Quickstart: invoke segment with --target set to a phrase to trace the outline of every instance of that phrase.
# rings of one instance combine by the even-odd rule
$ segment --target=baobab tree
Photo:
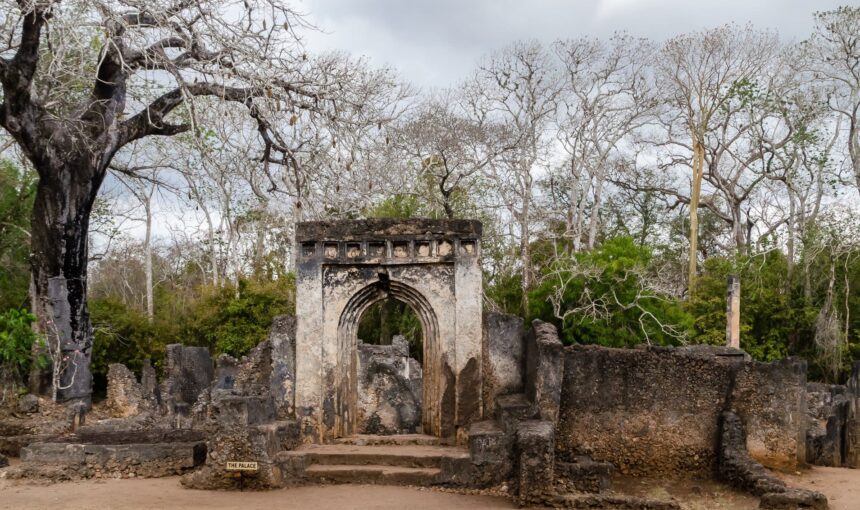
[[[279,163],[290,150],[288,135],[281,127],[322,119],[341,122],[350,128],[385,121],[398,84],[388,71],[372,71],[341,53],[315,58],[306,55],[296,31],[306,25],[288,6],[277,0],[95,0],[60,2],[56,0],[6,0],[0,7],[3,38],[9,45],[0,51],[0,81],[3,93],[0,123],[40,175],[32,219],[32,302],[54,363],[53,395],[56,400],[90,403],[91,386],[92,328],[87,307],[87,235],[92,207],[113,158],[130,143],[153,136],[171,136],[187,132],[198,134],[205,126],[205,113],[224,101],[246,113],[258,135],[261,161]]]

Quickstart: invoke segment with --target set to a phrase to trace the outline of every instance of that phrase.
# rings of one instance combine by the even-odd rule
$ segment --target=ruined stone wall
[[[767,364],[745,361],[742,355],[722,349],[692,348],[660,348],[616,349],[579,345],[566,347],[564,353],[564,374],[557,445],[561,456],[590,455],[596,460],[612,462],[624,474],[683,477],[710,473],[715,465],[719,416],[725,410],[734,409],[749,427],[748,448],[751,456],[766,465],[794,466],[805,457],[805,445],[798,439],[805,434],[802,417],[805,409],[805,363],[793,361]]]
[[[410,357],[408,342],[403,336],[398,335],[394,337],[391,345],[375,345],[362,343],[359,339],[358,350],[358,365],[357,370],[358,386],[357,428],[359,433],[368,434],[398,434],[421,432],[423,381],[422,368],[418,361]]]
[[[491,312],[484,315],[483,338],[483,391],[484,417],[491,416],[494,408],[497,396],[522,393],[524,381],[525,353],[523,338],[524,334],[523,319],[517,316],[500,313]]]

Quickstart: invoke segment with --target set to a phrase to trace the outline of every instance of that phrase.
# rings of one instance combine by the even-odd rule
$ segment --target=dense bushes
[[[211,286],[202,284],[180,300],[173,292],[162,291],[156,294],[155,317],[150,321],[143,312],[112,297],[92,298],[89,304],[95,335],[92,365],[96,389],[104,389],[108,364],[120,362],[138,373],[145,359],[150,359],[157,368],[161,368],[166,345],[173,343],[207,346],[214,356],[223,353],[241,357],[265,338],[275,315],[295,313],[295,281],[291,274],[274,280],[260,279],[241,279],[237,285]]]
[[[860,299],[854,291],[860,284],[860,253],[834,253],[823,248],[804,255],[790,269],[787,257],[777,248],[755,256],[730,258],[717,256],[706,259],[695,289],[685,295],[678,284],[676,294],[660,291],[671,287],[672,274],[680,281],[680,273],[662,267],[664,257],[654,257],[649,247],[637,245],[630,237],[619,237],[606,241],[595,250],[557,257],[542,266],[539,277],[540,284],[529,293],[529,317],[553,322],[560,328],[563,341],[622,347],[644,343],[646,339],[655,344],[691,343],[721,345],[725,344],[727,277],[732,274],[739,274],[741,282],[741,347],[758,360],[771,361],[793,355],[809,360],[810,377],[815,380],[840,381],[849,373],[851,360],[860,358]],[[487,293],[506,308],[520,301],[519,280],[500,278],[488,287]],[[828,318],[832,328],[829,339],[823,340],[821,330],[822,317]]]
[[[688,339],[693,319],[684,309],[682,303],[655,284],[662,277],[653,273],[651,252],[649,248],[636,245],[631,237],[619,237],[608,241],[593,251],[579,252],[570,257],[560,257],[542,270],[540,285],[529,294],[529,316],[555,323],[559,328],[563,341],[570,343],[598,344],[616,347],[630,347],[647,341],[658,345],[677,344]]]
[[[32,328],[32,323],[37,319],[34,315],[26,311],[14,309],[9,309],[4,313],[0,313],[0,383],[3,387],[4,396],[7,390],[14,390],[25,380],[32,362],[32,348],[34,343],[40,340],[39,336],[35,334]],[[40,358],[35,361],[42,367],[46,364],[47,360]]]

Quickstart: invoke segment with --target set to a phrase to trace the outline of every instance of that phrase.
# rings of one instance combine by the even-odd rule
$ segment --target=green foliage
[[[541,276],[541,284],[530,293],[530,318],[538,318],[558,325],[564,343],[585,343],[617,347],[632,346],[649,341],[655,344],[678,344],[692,327],[692,319],[676,300],[649,289],[644,280],[648,275],[651,253],[649,248],[638,246],[631,237],[618,237],[608,241],[593,251],[576,253],[573,257],[561,258],[546,267]]]
[[[520,315],[522,311],[522,277],[521,273],[514,271],[505,271],[490,277],[485,272],[485,294],[488,299],[496,305],[501,312],[516,315]]]
[[[370,218],[388,218],[405,219],[419,217],[422,210],[422,205],[416,196],[412,194],[396,194],[386,199],[382,202],[369,210],[365,211],[365,215]]]
[[[160,364],[165,351],[165,345],[179,341],[177,326],[161,318],[150,323],[144,313],[129,307],[116,298],[90,299],[88,305],[94,330],[94,340],[92,362],[92,368],[96,387],[101,388],[105,381],[109,364],[114,363],[122,363],[134,371],[139,373],[143,363],[146,358]]]
[[[0,159],[0,310],[26,306],[28,301],[29,275],[29,252],[30,246],[29,225],[35,194],[37,177],[34,171],[18,167],[8,160]]]
[[[241,279],[238,285],[213,286],[196,284],[189,289],[175,289],[156,293],[154,320],[150,321],[143,311],[127,305],[115,296],[89,299],[89,308],[94,328],[94,344],[92,366],[96,390],[104,390],[109,363],[123,363],[138,374],[145,359],[150,359],[156,368],[161,368],[166,345],[173,343],[208,346],[214,357],[223,352],[239,358],[266,338],[273,319],[277,314],[295,314],[295,280],[291,273],[275,280],[261,279]]]
[[[218,288],[205,288],[200,300],[193,309],[189,311],[188,322],[185,329],[186,345],[208,345],[215,355],[222,353],[238,356],[243,355],[260,342],[265,341],[274,316],[295,313],[295,279],[293,274],[273,281],[240,279],[238,287],[227,286]]]
[[[23,381],[29,371],[31,363],[31,350],[34,343],[40,339],[32,329],[32,325],[36,318],[32,313],[22,310],[10,309],[0,315],[0,368],[7,374],[11,374],[16,381]],[[39,366],[44,366],[46,360],[38,359]]]
[[[763,256],[735,261],[720,257],[714,257],[706,260],[702,274],[688,304],[688,310],[696,317],[694,342],[721,346],[725,343],[726,319],[726,288],[728,275],[739,274],[741,283],[741,347],[757,360],[768,361],[780,359],[789,354],[789,340],[800,332],[809,331],[810,310],[797,309],[793,308],[785,280],[787,268],[785,257],[776,250]],[[811,316],[814,321],[814,311]]]
[[[421,362],[423,361],[422,327],[418,316],[408,304],[393,298],[372,304],[361,316],[358,328],[358,338],[367,343],[379,345],[390,345],[394,335],[403,335],[409,343],[411,356]]]

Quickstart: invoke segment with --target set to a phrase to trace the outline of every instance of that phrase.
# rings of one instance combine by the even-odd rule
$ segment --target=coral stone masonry
[[[357,433],[362,422],[358,406],[357,356],[357,329],[362,313],[376,302],[392,296],[410,305],[420,320],[423,332],[423,369],[422,424],[424,433],[463,442],[471,422],[481,417],[482,321],[482,274],[480,264],[481,223],[469,220],[378,220],[300,223],[297,227],[296,242],[300,249],[297,267],[297,309],[295,406],[303,433],[309,441],[326,441]]]

